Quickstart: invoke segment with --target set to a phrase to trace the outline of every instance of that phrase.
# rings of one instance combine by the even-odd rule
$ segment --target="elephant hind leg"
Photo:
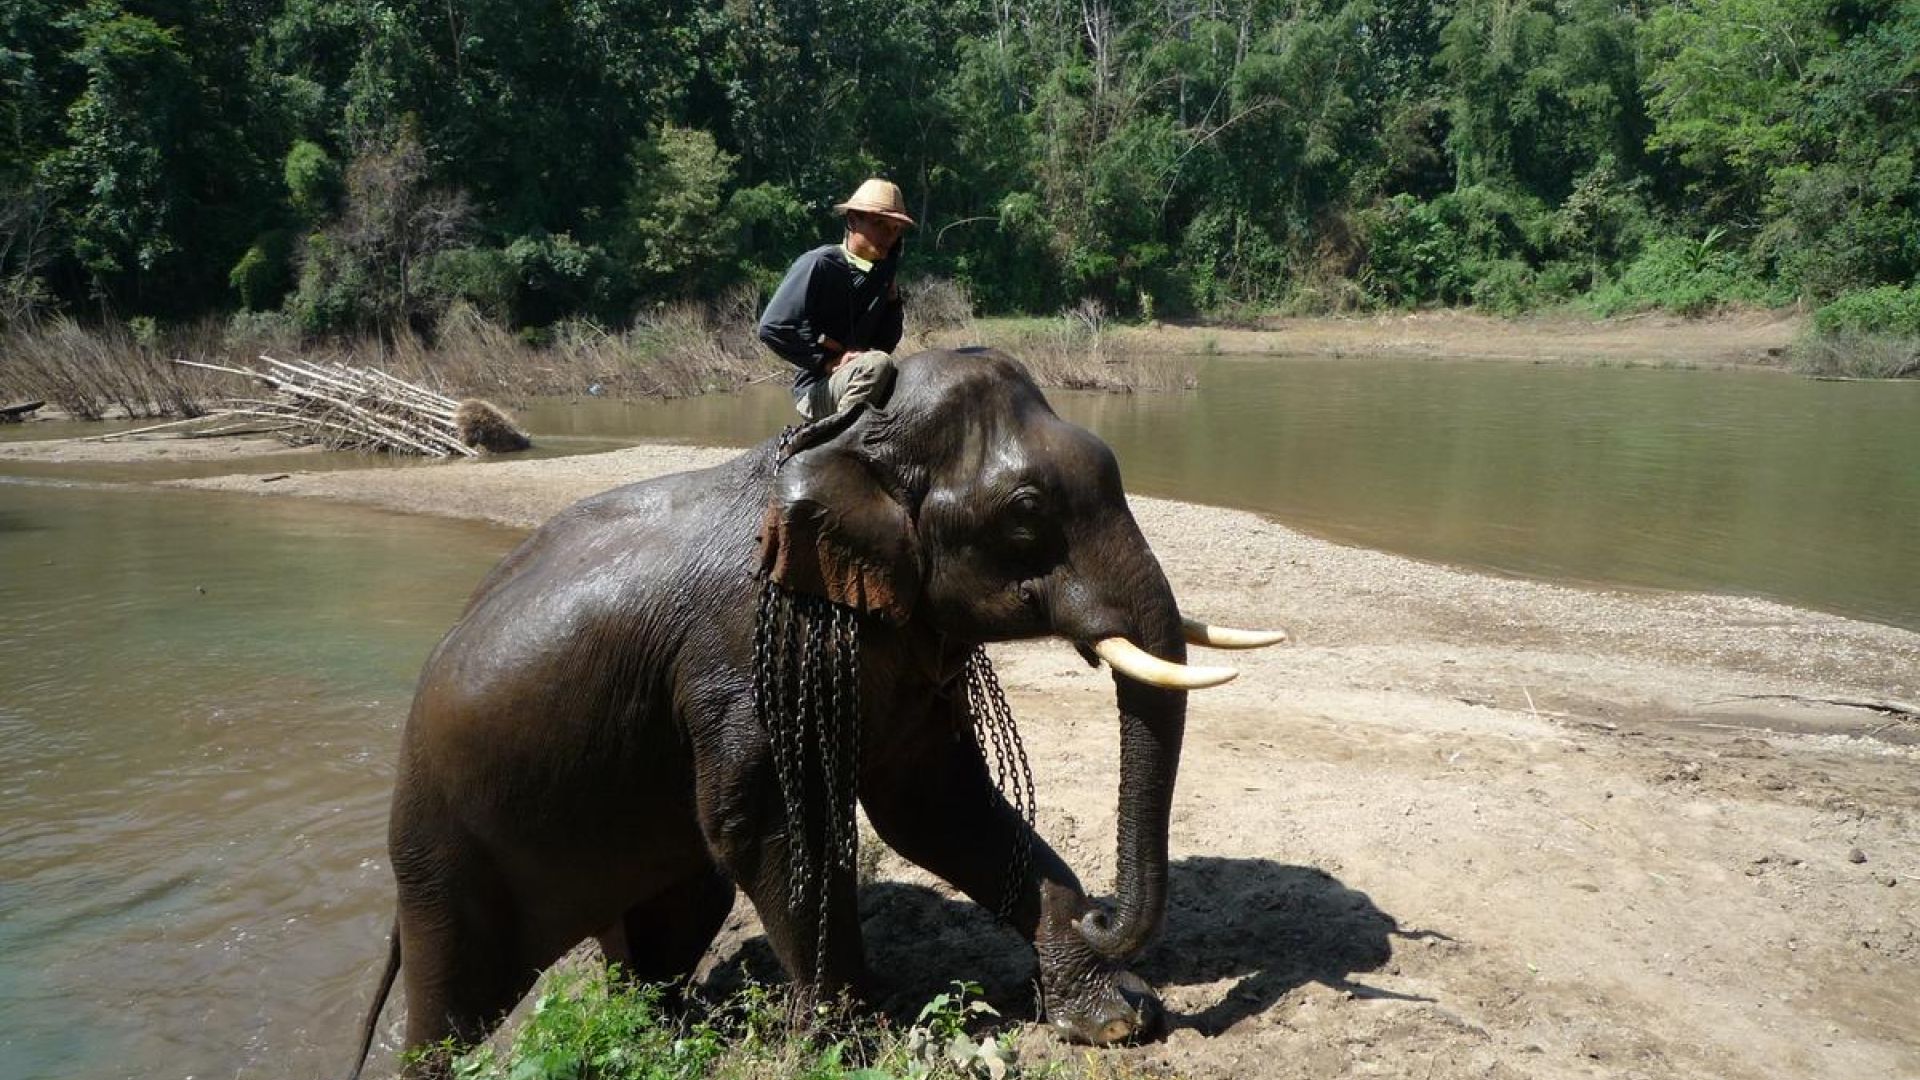
[[[733,881],[709,864],[698,873],[629,908],[615,925],[597,936],[605,956],[635,982],[668,984],[668,995],[675,1003],[733,907],[735,892]]]
[[[442,1047],[457,1053],[486,1039],[527,992],[551,958],[528,955],[525,945],[526,937],[509,890],[500,882],[475,880],[473,875],[463,875],[457,884],[428,895],[411,895],[403,882],[400,910],[400,930],[407,1012],[405,1046],[419,1056],[409,1061],[402,1075],[412,1078],[444,1076],[450,1072],[450,1055]]]

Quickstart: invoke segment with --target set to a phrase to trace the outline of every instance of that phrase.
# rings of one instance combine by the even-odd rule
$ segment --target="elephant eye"
[[[1015,495],[1008,504],[1008,520],[1013,527],[1032,530],[1044,519],[1044,513],[1041,500],[1038,495],[1030,491],[1023,491]]]
[[[1047,519],[1043,500],[1037,493],[1027,489],[1015,494],[1008,503],[1002,536],[1011,545],[1023,548],[1031,548],[1042,542]]]

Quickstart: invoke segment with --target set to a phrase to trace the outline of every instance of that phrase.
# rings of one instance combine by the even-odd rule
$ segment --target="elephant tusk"
[[[1153,656],[1123,637],[1110,637],[1097,642],[1092,649],[1117,672],[1149,685],[1168,689],[1191,690],[1217,686],[1235,678],[1239,672],[1231,668],[1181,665]]]
[[[1191,644],[1224,649],[1249,649],[1291,643],[1290,635],[1285,630],[1252,630],[1210,625],[1195,619],[1182,617],[1182,626],[1186,641]]]

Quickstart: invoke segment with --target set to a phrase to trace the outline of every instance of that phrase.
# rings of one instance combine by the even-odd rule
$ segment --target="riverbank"
[[[1602,320],[1564,312],[1505,319],[1464,309],[1333,317],[1264,317],[1247,326],[1158,323],[1144,327],[1122,327],[1114,330],[1115,346],[1128,351],[1390,357],[1499,360],[1539,363],[1598,363],[1709,367],[1786,367],[1788,349],[1806,328],[1807,318],[1792,309],[1737,311],[1690,319],[1658,312]]]
[[[900,351],[985,344],[1022,356],[1043,386],[1111,390],[1170,390],[1191,385],[1190,372],[1176,360],[1213,354],[1484,360],[1552,364],[1788,368],[1788,355],[1809,321],[1793,309],[1736,311],[1689,319],[1659,313],[1604,319],[1562,312],[1507,319],[1464,310],[1307,317],[1263,317],[1246,324],[1086,322],[1070,315],[1047,318],[971,317],[960,300],[941,292],[915,311]],[[684,305],[629,333],[536,349],[503,329],[470,317],[457,322],[433,349],[411,339],[398,349],[372,339],[303,348],[296,340],[225,338],[211,332],[174,343],[166,353],[108,331],[92,332],[67,323],[47,339],[15,339],[0,351],[0,390],[51,399],[27,424],[78,417],[126,419],[128,401],[157,403],[138,415],[178,415],[157,402],[208,402],[254,389],[242,380],[166,363],[167,355],[245,368],[259,352],[380,368],[448,393],[511,402],[538,396],[590,395],[615,400],[677,398],[738,388],[753,382],[786,379],[790,370],[737,331],[751,324],[751,306],[711,312]]]
[[[1807,699],[1911,701],[1920,695],[1920,635],[1752,600],[1691,594],[1600,592],[1480,575],[1317,540],[1247,513],[1137,498],[1134,509],[1188,611],[1222,622],[1291,626],[1297,648],[1233,656],[1240,680],[1195,697],[1174,816],[1173,899],[1166,932],[1138,967],[1165,992],[1176,1026],[1167,1042],[1113,1054],[1136,1067],[1196,1077],[1471,1076],[1851,1077],[1920,1071],[1911,1003],[1920,993],[1920,728],[1914,720]],[[1110,683],[1056,643],[995,650],[1034,763],[1043,831],[1095,888],[1112,877],[1114,756]],[[332,499],[530,527],[574,499],[609,486],[724,460],[730,451],[642,446],[595,457],[183,482],[184,486]],[[1031,1017],[1023,951],[937,882],[889,855],[864,905],[871,954],[897,1004],[915,1007],[957,977],[979,978],[1003,1012]],[[714,959],[765,964],[743,904]],[[1030,1030],[1030,1054],[1073,1056]]]

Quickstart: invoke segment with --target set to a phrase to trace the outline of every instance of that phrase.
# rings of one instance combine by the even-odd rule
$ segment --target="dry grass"
[[[979,334],[972,297],[964,284],[948,279],[925,279],[906,287],[905,322],[902,341],[895,352],[904,355],[930,348],[956,347],[978,343]]]
[[[1098,301],[1083,301],[1052,319],[997,319],[978,323],[979,342],[1002,350],[1022,360],[1038,383],[1045,387],[1122,392],[1192,389],[1197,383],[1192,365],[1140,353],[1128,348],[1124,336]]]
[[[247,389],[244,381],[170,363],[175,358],[246,369],[262,354],[373,368],[453,397],[488,396],[513,401],[541,396],[678,397],[736,389],[757,381],[788,378],[791,369],[756,341],[758,294],[742,286],[708,302],[658,305],[624,329],[610,329],[583,319],[562,323],[539,345],[463,305],[443,313],[430,342],[410,334],[303,342],[289,320],[275,315],[242,315],[223,325],[211,321],[163,334],[148,326],[113,323],[91,328],[63,318],[0,339],[0,399],[45,399],[77,418],[197,416],[215,400]],[[1192,369],[1142,357],[1125,348],[1104,308],[1089,301],[1049,319],[975,320],[971,298],[958,283],[934,278],[910,285],[905,334],[897,352],[985,343],[1020,358],[1044,387],[1117,391],[1176,389],[1192,385]]]
[[[64,317],[44,322],[36,332],[10,334],[0,340],[0,398],[44,399],[76,418],[92,420],[110,417],[187,417],[199,415],[207,401],[227,384],[223,377],[170,363],[175,356],[219,363],[234,358],[217,326],[201,323],[170,334],[140,333],[121,323],[91,329]]]
[[[749,289],[737,289],[710,303],[682,302],[655,307],[624,330],[610,329],[583,319],[559,324],[548,344],[536,347],[470,308],[456,307],[443,316],[432,348],[412,339],[389,351],[395,372],[457,394],[496,394],[512,398],[590,393],[618,397],[679,397],[734,389],[781,373],[784,367],[759,346],[753,335],[757,296]]]
[[[1920,338],[1897,335],[1847,333],[1834,335],[1808,335],[1793,345],[1791,355],[1795,368],[1806,374],[1830,378],[1883,379],[1920,378]]]

